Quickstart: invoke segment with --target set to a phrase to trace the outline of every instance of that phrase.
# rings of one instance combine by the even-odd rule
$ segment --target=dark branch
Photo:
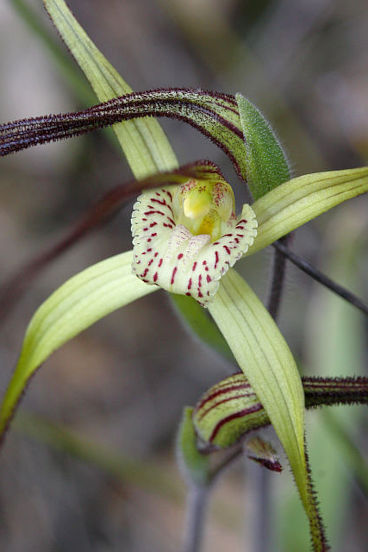
[[[307,261],[292,251],[282,243],[279,241],[272,244],[274,248],[287,258],[292,263],[315,280],[332,291],[333,292],[341,297],[366,315],[368,315],[368,306],[351,292],[342,286],[330,279],[330,278],[314,267]]]

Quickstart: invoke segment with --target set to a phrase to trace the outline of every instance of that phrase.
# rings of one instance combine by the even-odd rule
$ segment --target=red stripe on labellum
[[[219,255],[217,251],[215,251],[215,263],[214,267],[216,270],[219,260]]]
[[[165,213],[162,212],[157,210],[150,210],[152,211],[148,211],[143,214],[147,216],[149,215],[156,214],[158,214],[164,216],[165,216]]]
[[[175,266],[172,272],[171,280],[170,284],[171,282],[171,285],[173,285],[175,280],[175,276],[177,272],[177,267]]]

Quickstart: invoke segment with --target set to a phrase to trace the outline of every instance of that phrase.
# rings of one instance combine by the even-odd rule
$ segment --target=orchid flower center
[[[210,180],[191,179],[181,185],[174,187],[149,190],[141,195],[134,206],[132,217],[133,250],[134,254],[132,269],[138,278],[147,283],[157,285],[170,292],[192,296],[205,307],[217,291],[220,279],[244,254],[253,242],[257,232],[257,223],[254,212],[249,205],[244,205],[240,217],[235,217],[235,203],[233,191],[229,184],[222,179]]]
[[[194,235],[198,235],[205,234],[210,236],[212,242],[219,238],[222,233],[222,223],[227,223],[234,214],[235,206],[235,200],[233,191],[231,187],[228,183],[219,181],[200,181],[193,179],[180,186],[175,190],[173,198],[173,207],[176,223],[184,226]]]

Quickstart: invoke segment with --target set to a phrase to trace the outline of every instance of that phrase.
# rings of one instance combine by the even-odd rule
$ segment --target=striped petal
[[[207,234],[193,235],[183,224],[176,224],[173,206],[173,195],[176,189],[158,189],[147,191],[139,197],[133,209],[132,228],[134,251],[133,270],[140,279],[147,283],[157,285],[175,294],[184,294],[193,297],[205,306],[215,294],[218,288],[220,279],[242,256],[253,242],[257,231],[257,223],[253,210],[248,205],[244,205],[241,215],[238,219],[232,217],[223,227],[224,234],[211,244],[211,236]]]

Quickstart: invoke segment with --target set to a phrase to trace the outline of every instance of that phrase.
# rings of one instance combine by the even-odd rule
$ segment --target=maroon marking
[[[149,271],[149,270],[147,267],[142,274],[141,277],[143,277],[143,278],[147,276],[147,274]]]
[[[242,238],[244,237],[244,234],[236,234],[237,237]]]
[[[148,248],[146,251],[147,253],[152,252],[152,248]]]
[[[157,222],[153,222],[148,226],[151,228],[157,225]]]
[[[223,246],[223,247],[228,255],[232,254],[231,253],[231,252],[228,246]]]
[[[207,274],[206,279],[207,283],[210,283],[212,281],[211,277]]]
[[[209,442],[212,442],[215,438],[222,426],[231,421],[238,418],[247,416],[248,415],[256,412],[264,408],[261,406],[263,405],[259,404],[255,406],[254,407],[237,412],[232,414],[218,422],[213,431],[209,439]]]
[[[184,255],[182,254],[184,253],[179,253],[181,254],[178,254],[177,258],[178,260],[182,259]]]
[[[143,231],[148,231],[148,229],[150,228],[147,227],[143,228]]]
[[[154,261],[153,257],[149,262],[148,265],[148,267],[150,267]]]
[[[167,206],[167,204],[165,200],[163,200],[165,199],[161,200],[155,198],[153,198],[151,199],[152,203],[157,203],[163,206]]]
[[[192,278],[190,278],[188,284],[187,289],[190,290],[192,286]]]
[[[207,265],[207,261],[205,259],[202,263],[204,266]]]
[[[151,242],[152,240],[153,239],[149,238],[147,239],[147,243]]]
[[[158,214],[164,216],[166,216],[166,214],[160,211],[156,210],[153,209],[153,207],[151,211],[148,211],[143,214],[146,216],[148,216],[154,214]]]
[[[186,292],[185,295],[187,296],[191,296],[191,293],[190,292]]]
[[[169,217],[167,217],[167,220],[174,226],[176,226],[176,224],[174,220]]]
[[[151,234],[151,238],[156,237],[157,236],[157,232],[155,232]]]
[[[219,245],[219,243],[217,240],[215,243],[214,241],[212,245]]]
[[[192,268],[193,273],[195,271],[197,266],[197,262],[194,262]]]
[[[198,289],[198,297],[202,298],[203,296],[203,295],[200,289]]]
[[[199,274],[198,281],[198,283],[199,289],[202,285],[202,274]]]
[[[219,389],[216,385],[216,390],[203,398],[195,408],[195,413],[198,414],[201,409],[207,401],[211,401],[219,395],[239,390],[244,389],[249,389],[251,384],[247,383],[233,384],[229,385],[229,382],[224,382]],[[248,396],[250,395],[245,393],[241,396]],[[245,377],[241,374],[240,374],[243,379]],[[198,418],[201,419],[202,415]]]
[[[235,243],[239,244],[239,240],[236,236],[234,239]]]
[[[161,266],[163,262],[163,258],[160,258],[158,265],[158,267],[162,267]]]
[[[233,400],[236,400],[244,398],[244,394],[241,394],[237,395],[233,395],[229,397],[224,398],[218,401],[213,404],[211,404],[203,411],[205,412],[196,413],[199,414],[198,419],[198,420],[202,420],[209,412],[218,406],[224,404]],[[262,407],[261,403],[258,402],[257,404],[249,408],[252,408],[259,405]]]
[[[177,271],[177,267],[174,267],[173,272],[172,270],[171,282],[170,282],[172,286],[174,284],[175,276]]]
[[[170,198],[172,201],[172,195],[170,191],[166,190],[164,190]]]
[[[170,224],[164,223],[163,222],[163,226],[167,228],[171,228],[171,229],[175,227]]]
[[[157,282],[158,277],[158,273],[157,270],[154,274],[153,279],[154,282]]]
[[[232,235],[230,232],[229,234],[225,234],[222,236],[221,237],[221,238],[228,237],[232,237]]]
[[[215,263],[214,267],[216,270],[219,260],[219,255],[217,251],[215,251]]]
[[[159,253],[157,252],[155,252],[154,257],[155,259],[157,257]]]

